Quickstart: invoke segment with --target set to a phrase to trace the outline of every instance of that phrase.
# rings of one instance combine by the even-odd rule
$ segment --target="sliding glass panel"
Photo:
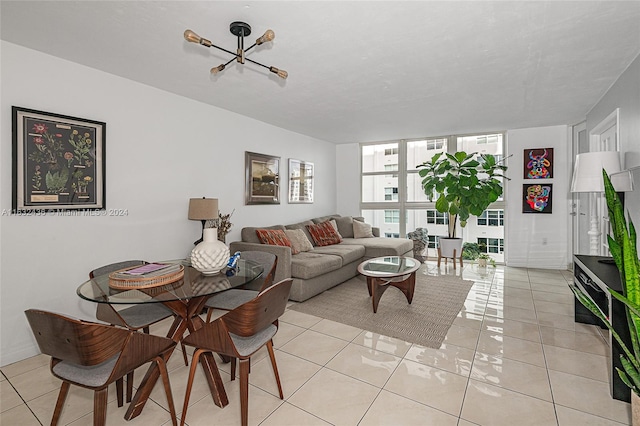
[[[389,144],[371,145],[362,145],[362,172],[365,173],[387,171],[398,171],[398,143],[387,143]]]
[[[398,202],[398,179],[397,175],[362,175],[362,202]]]

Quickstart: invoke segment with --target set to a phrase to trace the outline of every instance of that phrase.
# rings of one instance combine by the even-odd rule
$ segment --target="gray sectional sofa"
[[[268,227],[244,227],[241,232],[242,241],[232,242],[229,247],[232,254],[236,251],[258,250],[272,253],[279,257],[275,277],[275,282],[291,277],[294,281],[289,299],[300,302],[310,298],[357,275],[357,266],[366,259],[384,256],[413,256],[413,243],[410,239],[379,238],[379,228],[372,228],[374,238],[354,238],[353,220],[365,221],[360,217],[330,215],[288,225],[276,225]],[[303,229],[312,245],[313,240],[305,225],[322,223],[334,218],[343,241],[338,244],[326,246],[314,246],[312,250],[292,255],[291,247],[261,244],[256,232],[257,229]]]

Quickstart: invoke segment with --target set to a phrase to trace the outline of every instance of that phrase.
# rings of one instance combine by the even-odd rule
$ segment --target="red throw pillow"
[[[286,246],[292,248],[292,254],[297,254],[297,252],[294,252],[291,242],[283,230],[277,230],[257,229],[256,231],[258,238],[262,244],[282,246]]]
[[[313,239],[316,246],[326,246],[341,243],[341,238],[334,226],[328,221],[317,224],[311,225],[306,225],[307,228]]]

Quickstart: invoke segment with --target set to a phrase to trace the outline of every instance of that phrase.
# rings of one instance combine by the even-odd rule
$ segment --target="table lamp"
[[[623,192],[632,190],[630,180],[620,175],[621,167],[619,152],[615,151],[607,151],[603,152],[591,152],[579,154],[576,156],[573,176],[571,186],[571,192],[576,193],[590,193],[590,230],[587,232],[590,237],[590,255],[599,255],[600,233],[597,204],[595,193],[604,193],[604,182],[602,174],[603,168],[610,175],[613,185],[617,192]]]
[[[203,241],[204,229],[207,221],[217,219],[219,214],[218,207],[218,199],[208,198],[202,197],[204,198],[191,198],[189,201],[188,220],[200,220],[202,223],[202,234],[200,239],[194,242],[194,246]]]

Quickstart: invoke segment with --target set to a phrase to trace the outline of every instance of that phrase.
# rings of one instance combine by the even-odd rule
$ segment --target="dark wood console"
[[[631,343],[624,304],[611,296],[608,290],[610,288],[622,293],[622,289],[619,272],[615,264],[600,261],[611,262],[612,258],[608,257],[584,255],[574,255],[574,283],[590,296],[609,320],[626,345],[631,349]],[[623,383],[615,368],[623,369],[619,358],[622,351],[619,345],[608,332],[610,353],[609,379],[611,396],[619,400],[630,402],[630,389]],[[576,299],[575,304],[575,322],[598,325],[605,329],[604,324],[587,309]]]

